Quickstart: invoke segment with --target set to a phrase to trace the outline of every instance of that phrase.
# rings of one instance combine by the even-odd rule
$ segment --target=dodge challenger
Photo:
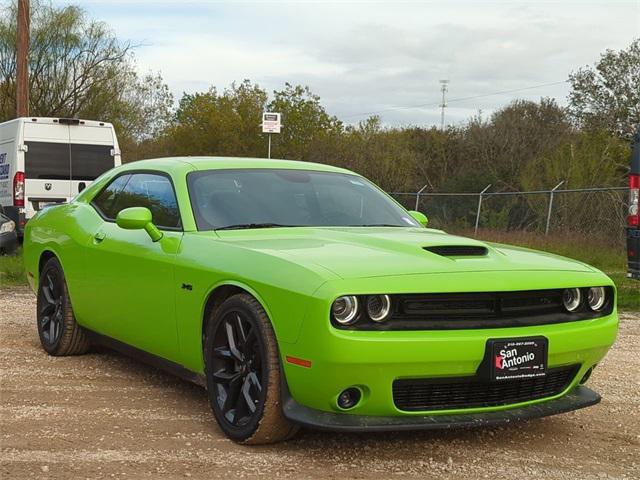
[[[43,349],[51,355],[81,355],[97,344],[109,346],[204,386],[219,427],[231,440],[252,445],[289,439],[301,426],[336,431],[432,429],[489,425],[543,417],[597,404],[601,396],[584,385],[615,340],[618,324],[615,286],[605,274],[583,263],[550,254],[457,236],[427,227],[426,215],[406,209],[365,178],[345,169],[305,162],[238,158],[187,157],[138,161],[108,171],[68,203],[44,208],[26,225],[24,248],[28,280],[37,297],[37,329]]]

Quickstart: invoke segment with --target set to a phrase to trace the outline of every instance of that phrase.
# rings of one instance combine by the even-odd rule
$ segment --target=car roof
[[[183,157],[168,157],[136,161],[124,164],[122,169],[157,169],[165,171],[177,170],[181,170],[187,165],[198,170],[233,169],[291,169],[343,173],[356,175],[349,170],[329,165],[310,162],[276,159],[272,159],[241,157],[185,156]]]

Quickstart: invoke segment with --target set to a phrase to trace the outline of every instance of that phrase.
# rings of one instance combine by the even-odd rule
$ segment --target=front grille
[[[418,293],[396,294],[390,295],[392,306],[389,318],[383,322],[376,322],[369,319],[365,312],[361,311],[356,322],[348,325],[342,325],[332,320],[334,326],[339,329],[380,331],[389,330],[451,330],[505,328],[552,324],[594,319],[611,314],[614,306],[614,292],[612,287],[606,287],[607,304],[600,311],[593,311],[585,304],[589,289],[581,288],[583,302],[575,312],[568,312],[563,305],[563,289],[530,290],[498,292]],[[362,304],[366,304],[367,297],[363,295],[359,297]]]
[[[549,397],[559,394],[567,388],[579,370],[579,365],[573,365],[548,369],[546,377],[508,380],[495,382],[490,382],[476,376],[421,379],[402,379],[393,381],[393,395],[394,403],[398,409],[405,411],[427,411],[486,407],[506,405]]]
[[[423,249],[442,256],[483,256],[487,255],[488,251],[487,247],[477,246],[464,246],[449,245],[445,246],[437,246],[425,247]]]
[[[398,318],[438,318],[444,316],[448,319],[493,318],[527,315],[535,315],[564,312],[561,289],[548,290],[505,292],[445,294],[414,294],[398,296]]]

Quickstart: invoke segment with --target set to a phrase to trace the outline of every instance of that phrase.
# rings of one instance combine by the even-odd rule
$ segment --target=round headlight
[[[580,305],[581,301],[581,294],[579,288],[572,288],[570,289],[565,289],[563,293],[563,304],[567,311],[572,312],[578,309]]]
[[[605,304],[606,299],[605,290],[603,287],[593,287],[588,290],[587,298],[590,309],[594,311],[598,311],[602,309]]]
[[[391,301],[389,295],[371,295],[367,297],[367,302],[366,306],[368,315],[370,319],[376,322],[381,322],[385,321],[388,317],[391,309]]]
[[[354,296],[343,296],[336,299],[333,304],[331,309],[333,317],[337,322],[343,325],[347,325],[355,321],[358,311],[358,299]]]

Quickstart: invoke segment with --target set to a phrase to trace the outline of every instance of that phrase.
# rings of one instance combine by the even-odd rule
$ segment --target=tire
[[[37,296],[37,327],[41,345],[46,352],[53,356],[79,355],[87,352],[91,346],[84,329],[78,325],[75,319],[62,267],[58,259],[53,257],[46,262],[40,274]]]
[[[281,372],[278,347],[271,323],[260,303],[249,294],[238,294],[229,298],[211,314],[206,327],[204,353],[209,402],[219,426],[230,440],[243,444],[263,444],[274,443],[291,438],[299,428],[284,417],[281,401]]]

